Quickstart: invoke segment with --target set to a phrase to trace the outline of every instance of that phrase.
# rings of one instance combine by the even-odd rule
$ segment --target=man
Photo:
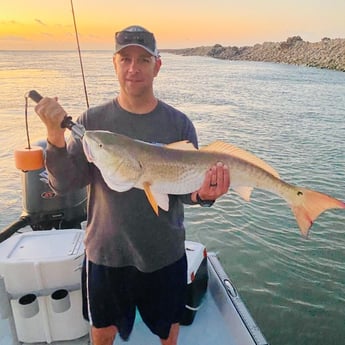
[[[88,217],[85,240],[86,257],[83,278],[84,317],[90,321],[93,345],[112,345],[117,333],[126,341],[131,333],[137,307],[143,320],[153,333],[159,336],[162,344],[176,345],[179,329],[179,320],[184,309],[187,280],[187,271],[184,244],[185,237],[183,203],[192,204],[210,205],[219,197],[228,191],[230,181],[228,168],[219,163],[206,172],[203,184],[199,190],[184,196],[169,195],[169,212],[160,210],[158,217],[152,210],[143,191],[135,188],[121,193],[109,189],[95,166],[87,162],[80,141],[71,139],[67,146],[60,123],[66,114],[56,99],[43,98],[36,107],[36,111],[46,125],[48,142],[46,161],[51,186],[57,193],[65,193],[73,189],[89,185]],[[87,130],[109,130],[152,143],[166,144],[189,139],[197,148],[197,138],[194,126],[184,114],[156,98],[153,91],[153,82],[161,67],[161,61],[153,34],[139,26],[131,26],[115,34],[116,48],[113,61],[120,88],[118,96],[113,100],[85,112],[78,120]]]

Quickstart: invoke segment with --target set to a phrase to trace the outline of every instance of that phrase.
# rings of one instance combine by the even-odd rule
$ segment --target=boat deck
[[[216,255],[211,253],[208,257],[208,264],[209,278],[207,291],[200,308],[196,314],[194,321],[190,326],[181,326],[179,341],[179,345],[226,345],[266,345],[267,342],[258,328],[237,292],[226,275],[221,266]],[[114,345],[128,344],[129,345],[160,345],[159,339],[151,333],[142,321],[138,313],[130,340],[126,342],[117,337]],[[18,344],[29,345],[28,343],[18,343],[11,335],[11,326],[9,320],[0,320],[0,345],[16,345]],[[65,341],[53,342],[52,345],[86,345],[91,343],[88,336],[77,339]],[[35,343],[35,345],[42,345],[47,343]]]
[[[17,236],[13,236],[8,240],[0,244],[0,345],[7,345],[42,345],[48,342],[54,345],[89,345],[88,324],[81,319],[80,269],[84,255],[83,238],[84,231],[76,229],[59,231],[30,232]],[[194,321],[188,326],[181,326],[178,345],[267,345],[267,342],[243,302],[236,289],[223,269],[215,253],[206,253],[205,247],[199,243],[186,241],[186,251],[188,263],[189,293],[187,304],[197,309],[196,315],[187,307],[184,323],[190,323],[195,315]],[[159,338],[151,333],[137,312],[134,328],[128,343],[117,337],[114,345],[126,344],[131,345],[160,345]],[[68,291],[70,303],[62,311],[63,299],[56,300],[59,310],[53,302],[52,291]],[[28,303],[21,300],[20,296],[34,296],[35,298]],[[59,339],[74,339],[72,340],[56,341]],[[65,290],[60,290],[62,285]]]

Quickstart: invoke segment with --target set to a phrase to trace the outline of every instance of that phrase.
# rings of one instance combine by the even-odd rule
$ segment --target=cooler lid
[[[56,230],[42,231],[30,233],[25,233],[17,237],[12,248],[7,255],[7,260],[22,261],[39,261],[61,257],[66,257],[80,253],[83,251],[83,231],[74,229],[69,230]]]

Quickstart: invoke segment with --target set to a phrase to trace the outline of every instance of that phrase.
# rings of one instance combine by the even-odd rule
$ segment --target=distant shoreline
[[[345,39],[332,39],[325,37],[319,42],[312,43],[305,41],[299,36],[293,36],[282,42],[266,42],[252,46],[246,46],[242,47],[232,46],[225,47],[219,44],[212,46],[204,46],[192,48],[176,49],[163,49],[162,52],[167,52],[179,55],[192,56],[209,56],[215,58],[229,60],[244,60],[282,63],[298,65],[302,65],[345,72]]]

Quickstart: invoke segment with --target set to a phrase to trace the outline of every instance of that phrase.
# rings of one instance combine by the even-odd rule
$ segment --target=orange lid
[[[15,150],[14,154],[15,160],[15,164],[16,168],[25,171],[37,170],[43,168],[44,166],[44,161],[43,156],[44,156],[42,147],[38,146],[32,146],[31,148],[19,149]]]

